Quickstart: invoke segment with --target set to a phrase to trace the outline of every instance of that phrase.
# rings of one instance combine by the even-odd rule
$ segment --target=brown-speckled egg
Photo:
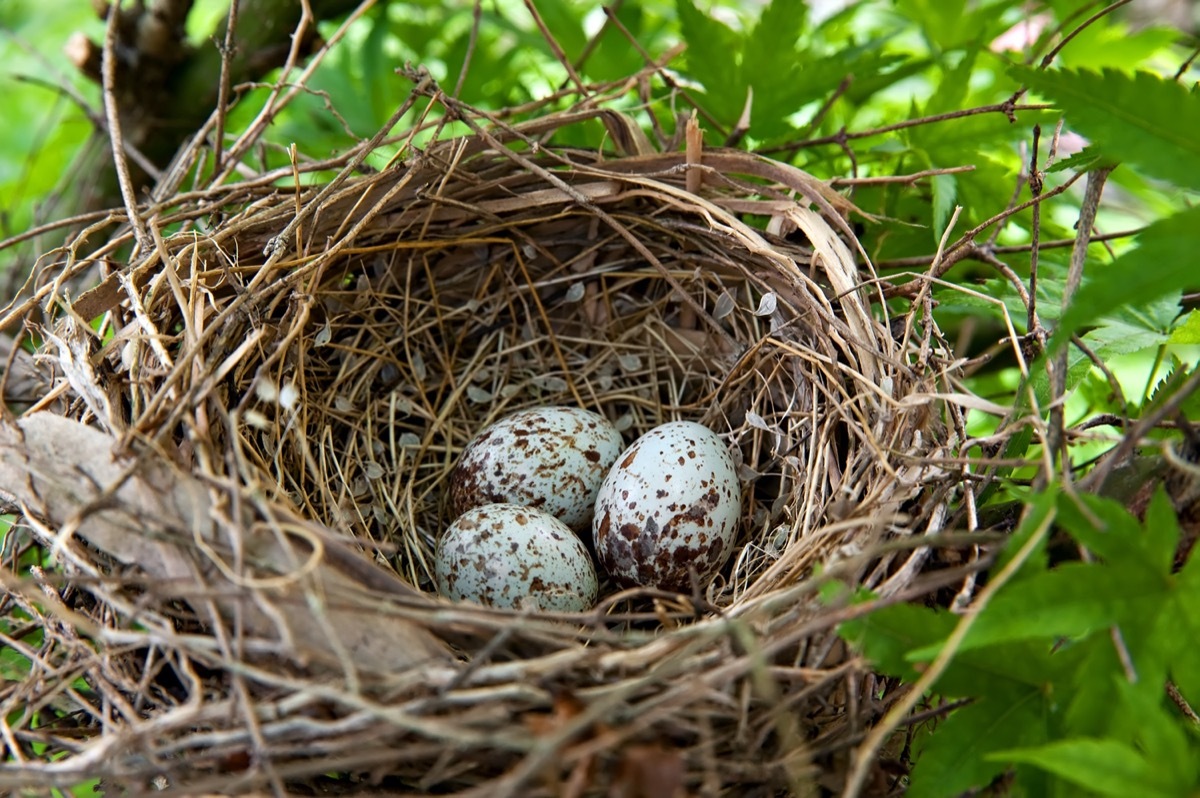
[[[450,599],[503,608],[569,612],[581,612],[592,607],[597,597],[597,577],[590,557],[579,537],[562,522],[544,512],[512,504],[493,504],[471,509],[454,521],[439,542],[435,559],[435,577],[439,593]]]
[[[600,564],[619,583],[690,592],[692,582],[690,573],[693,569],[704,586],[730,557],[735,542],[742,494],[733,460],[722,440],[701,424],[683,421],[666,423],[647,432],[620,455],[606,477],[597,496],[593,521],[593,537]]]
[[[623,447],[621,435],[609,421],[597,413],[573,407],[542,407],[518,412],[503,418],[485,429],[467,445],[449,477],[450,511],[456,517],[471,508],[492,503],[511,503],[540,509],[559,519],[578,532],[588,529],[598,488]]]

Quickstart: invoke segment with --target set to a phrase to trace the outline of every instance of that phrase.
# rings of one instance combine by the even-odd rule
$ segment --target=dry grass
[[[1,322],[25,321],[43,394],[4,429],[0,474],[19,517],[4,558],[6,644],[32,665],[0,690],[0,788],[61,786],[99,776],[109,788],[183,795],[260,790],[309,794],[466,791],[477,795],[768,795],[834,785],[850,749],[895,696],[837,641],[835,625],[875,605],[961,584],[974,565],[920,575],[960,484],[961,410],[939,398],[962,389],[928,318],[914,339],[897,340],[847,219],[854,208],[831,188],[798,170],[742,152],[618,155],[555,145],[560,132],[587,123],[623,130],[621,116],[595,100],[512,127],[448,100],[426,80],[417,86],[476,132],[437,138],[386,170],[361,175],[365,147],[335,162],[295,167],[324,177],[316,186],[278,174],[178,196],[140,209],[141,231],[124,226],[90,252],[81,234],[48,260]],[[462,446],[486,423],[521,407],[572,404],[605,413],[629,440],[665,420],[694,419],[716,430],[739,456],[745,503],[737,555],[717,580],[686,595],[606,588],[595,610],[575,616],[533,615],[444,603],[430,596],[431,553],[446,518],[444,480]],[[834,579],[880,591],[872,606],[818,601],[818,590]],[[434,119],[405,135],[429,136]]]

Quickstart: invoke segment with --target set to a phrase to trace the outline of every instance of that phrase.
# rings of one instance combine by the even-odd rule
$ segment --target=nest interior
[[[266,180],[212,190],[153,216],[133,255],[98,272],[69,258],[58,270],[95,279],[79,299],[62,296],[62,280],[43,279],[26,307],[67,309],[37,326],[46,394],[16,421],[24,436],[5,440],[31,463],[42,415],[87,424],[76,453],[92,478],[70,483],[80,464],[47,449],[44,479],[70,484],[57,505],[37,480],[19,526],[30,546],[53,553],[65,579],[47,582],[64,617],[27,585],[7,599],[34,622],[52,630],[30,676],[4,700],[34,708],[17,725],[7,775],[49,785],[85,774],[126,789],[254,789],[351,793],[368,785],[420,791],[636,793],[660,784],[690,792],[764,794],[804,785],[856,740],[865,716],[855,697],[869,675],[832,633],[845,607],[818,603],[813,567],[847,563],[841,578],[894,595],[919,573],[924,550],[872,552],[882,540],[939,530],[960,473],[947,465],[956,417],[933,398],[954,375],[917,343],[896,340],[846,218],[853,206],[803,171],[742,152],[625,156],[553,145],[556,130],[612,111],[554,115],[524,127],[480,126],[474,135],[437,142],[389,169],[300,188]],[[745,490],[736,554],[713,582],[684,595],[603,586],[596,610],[569,617],[452,605],[431,597],[432,553],[447,517],[445,479],[462,447],[491,420],[533,405],[578,405],[607,415],[627,441],[669,419],[699,420],[730,444]],[[54,425],[50,438],[83,434]]]

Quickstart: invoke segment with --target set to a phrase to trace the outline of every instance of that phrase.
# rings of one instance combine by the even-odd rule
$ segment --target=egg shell
[[[709,429],[697,423],[684,421],[666,423],[647,432],[620,455],[603,483],[596,500],[593,524],[593,539],[600,564],[614,580],[626,586],[639,585],[678,591],[691,591],[690,569],[694,569],[702,585],[707,584],[732,554],[740,515],[741,490],[733,460],[721,439]]]
[[[449,477],[450,510],[455,517],[474,507],[495,503],[510,503],[540,509],[556,517],[578,532],[585,532],[589,526],[597,492],[606,474],[624,446],[620,433],[605,417],[587,410],[570,407],[541,407],[514,413],[487,427],[468,444]]]
[[[447,598],[501,608],[572,612],[586,611],[595,603],[598,585],[594,566],[582,542],[574,532],[559,520],[538,510],[511,504],[491,504],[469,510],[451,524],[439,542],[435,559],[435,577],[439,593]]]

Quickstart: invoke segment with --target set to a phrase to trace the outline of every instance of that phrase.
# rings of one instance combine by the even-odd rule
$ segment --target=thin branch
[[[666,86],[683,97],[718,134],[724,137],[726,133],[723,126],[706,110],[698,103],[686,89],[682,87],[642,45],[617,16],[614,7],[605,6],[603,9],[607,19],[620,31],[627,41],[640,55],[647,66],[653,67]]]
[[[117,30],[120,13],[120,6],[114,3],[109,8],[102,58],[103,101],[114,163],[124,204],[137,241],[144,251],[149,251],[152,243],[138,211],[136,196],[128,164],[124,154],[119,110],[115,92]]]
[[[915,256],[877,261],[876,266],[880,268],[897,269],[920,267],[929,263],[934,256],[929,255]],[[979,246],[965,257],[978,260],[983,253],[990,253],[996,255],[1025,253],[1031,250],[1031,244],[989,247]],[[1090,243],[1094,244],[1133,237],[1143,232],[1144,227],[1107,234],[1091,236]],[[1058,239],[1040,243],[1039,250],[1066,248],[1074,245],[1075,239]]]
[[[532,0],[525,0],[524,4],[545,40],[550,47],[556,58],[567,72],[569,78],[574,84],[581,97],[589,97],[589,91],[580,78],[573,65],[554,36],[545,23]]]
[[[914,184],[922,179],[940,175],[965,173],[974,171],[976,167],[972,165],[962,165],[953,167],[923,170],[909,174],[860,178],[833,178],[828,182],[833,186],[859,186],[893,184],[909,185]],[[921,263],[928,263],[928,258]]]
[[[1068,307],[1081,281],[1090,237],[1092,232],[1099,203],[1107,177],[1114,167],[1106,167],[1089,172],[1077,227],[1076,245],[1073,249],[1066,283],[1064,287],[1062,306],[1064,310]],[[1048,462],[1052,463],[1064,440],[1064,411],[1062,399],[1065,394],[1069,348],[1064,346],[1051,363],[1046,364],[1050,371],[1051,387],[1050,413],[1046,444]],[[1052,480],[1054,474],[1042,471],[1035,482],[1035,488],[1041,489]],[[1066,460],[1066,452],[1062,452],[1064,464]]]
[[[236,47],[236,32],[240,0],[230,0],[224,40],[221,46],[221,61],[213,147],[214,153],[213,174],[220,174],[223,166],[225,123],[231,85],[233,53]]]
[[[844,145],[846,141],[872,137],[895,131],[928,124],[990,113],[1002,113],[1012,121],[1016,111],[1046,110],[1055,107],[1050,104],[1018,104],[1014,101],[1010,100],[1001,103],[939,114],[907,120],[893,124],[856,132],[848,132],[843,129],[834,135],[756,150],[760,154],[774,155],[781,153],[790,155],[802,149],[828,144],[839,144]]]
[[[972,247],[979,247],[972,240],[990,226],[1006,219],[1034,205],[1064,192],[1085,173],[1077,173],[1061,185],[1039,197],[1005,210],[986,220],[964,234],[947,252],[936,273],[930,276],[941,278],[957,263],[967,257]],[[883,295],[888,298],[901,296],[912,297],[921,289],[913,282],[887,289]]]
[[[1102,487],[1113,468],[1131,455],[1142,439],[1149,431],[1158,427],[1169,416],[1174,415],[1184,401],[1200,388],[1200,369],[1196,369],[1182,385],[1172,395],[1167,401],[1142,417],[1122,438],[1117,447],[1089,474],[1080,483],[1081,491],[1096,492]]]
[[[1074,29],[1043,57],[1039,65],[1041,69],[1047,68],[1060,51],[1077,36],[1094,23],[1115,10],[1131,2],[1133,0],[1119,0],[1097,12],[1087,19]]]
[[[453,91],[453,95],[456,99],[460,97],[477,45],[482,15],[482,0],[476,0],[472,4],[472,23],[469,35],[467,48],[464,57]]]
[[[1027,307],[1027,331],[1038,331],[1040,326],[1036,309],[1037,297],[1037,285],[1039,261],[1040,223],[1040,203],[1033,205],[1032,212],[1030,254],[1030,274]],[[1038,156],[1041,130],[1039,124],[1033,127],[1033,141],[1031,150],[1029,170],[1029,182],[1032,198],[1039,199],[1043,189],[1043,175],[1038,166]]]

